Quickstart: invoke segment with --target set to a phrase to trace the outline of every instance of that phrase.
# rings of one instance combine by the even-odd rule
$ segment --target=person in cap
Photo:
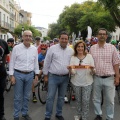
[[[35,44],[34,45],[37,49],[38,51],[38,55],[41,51],[40,47],[41,41],[41,39],[38,35],[35,39]]]
[[[14,39],[13,38],[9,38],[7,41],[8,47],[10,52],[12,52],[12,50],[14,46]]]
[[[56,38],[53,39],[54,45],[59,43],[59,40]]]

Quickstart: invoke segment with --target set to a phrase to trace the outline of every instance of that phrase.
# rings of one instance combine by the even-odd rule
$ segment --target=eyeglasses
[[[7,44],[11,44],[9,41]]]
[[[45,48],[41,48],[41,50],[47,50]]]
[[[100,33],[97,35],[102,36],[108,35],[106,34],[102,33],[104,34]]]
[[[32,38],[32,36],[30,35],[23,35],[26,37]]]

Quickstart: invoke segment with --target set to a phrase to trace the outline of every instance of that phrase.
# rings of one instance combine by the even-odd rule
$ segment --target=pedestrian
[[[9,54],[9,51],[7,43],[6,44],[5,40],[0,39],[0,120],[6,120],[4,116],[4,95],[5,85],[6,75],[7,75],[5,66],[6,60],[6,55]]]
[[[35,37],[35,43],[34,45],[37,49],[39,55],[41,52],[41,38],[38,36]],[[36,92],[34,83],[33,81],[32,88],[32,92],[33,96],[32,101],[34,103],[38,102],[37,101],[36,93],[34,92]]]
[[[27,30],[23,32],[22,40],[23,38],[23,43],[20,44],[14,47],[12,52],[11,57],[9,71],[11,77],[11,81],[14,86],[14,112],[13,117],[14,115],[14,120],[19,120],[19,116],[20,110],[22,114],[22,118],[25,120],[31,120],[31,119],[28,114],[28,106],[30,95],[30,93],[33,81],[34,75],[35,72],[35,80],[37,83],[38,79],[39,70],[38,61],[38,53],[36,47],[30,44],[32,39],[32,32],[28,30]]]
[[[41,52],[40,46],[41,44],[41,38],[38,36],[35,37],[35,42],[34,46],[37,48],[38,52],[39,55]]]
[[[58,92],[57,104],[56,109],[56,115],[54,116],[60,120],[64,120],[63,116],[62,115],[62,109],[64,102],[64,97],[66,92],[69,79],[69,69],[68,71],[67,67],[70,63],[70,59],[73,54],[73,50],[69,47],[67,46],[69,37],[67,33],[65,32],[61,32],[59,36],[59,43],[55,45],[51,46],[47,52],[44,62],[43,71],[44,76],[44,80],[47,81],[48,79],[48,93],[47,97],[46,106],[45,120],[50,120],[52,113],[53,106],[56,93],[57,90]]]
[[[95,67],[96,71],[94,78],[93,93],[93,99],[94,109],[96,116],[97,117],[93,120],[102,120],[101,100],[101,91],[104,90],[103,95],[103,97],[105,92],[106,100],[106,120],[113,120],[114,116],[114,105],[115,89],[115,85],[118,85],[119,83],[119,64],[120,62],[117,51],[114,45],[112,45],[108,43],[106,43],[106,40],[108,36],[108,33],[106,29],[102,28],[100,28],[97,32],[98,43],[96,44],[91,47],[90,52],[92,55],[95,63]]]
[[[71,81],[73,88],[73,89],[75,93],[77,104],[77,115],[79,119],[80,120],[88,120],[89,110],[89,105],[91,92],[92,88],[93,78],[93,73],[95,72],[94,69],[94,61],[91,55],[86,52],[86,45],[84,41],[80,40],[75,44],[74,48],[74,52],[75,51],[73,56],[72,57],[70,62],[70,66],[68,66],[69,71],[70,69],[71,77]],[[74,68],[74,66],[76,66],[79,68]]]

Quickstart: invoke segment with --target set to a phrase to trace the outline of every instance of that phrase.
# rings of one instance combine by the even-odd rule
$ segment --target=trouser
[[[53,108],[54,100],[57,90],[58,90],[58,95],[56,109],[56,115],[61,116],[62,114],[62,109],[64,102],[64,97],[66,92],[69,79],[69,75],[63,76],[58,76],[50,73],[49,75],[48,82],[48,92],[46,104],[46,111],[45,116],[46,118],[50,118],[51,117]]]
[[[111,120],[109,119],[113,119],[114,115],[114,105],[115,89],[114,80],[114,76],[113,76],[106,78],[101,78],[97,76],[94,76],[93,92],[93,98],[94,110],[96,115],[102,115],[101,104],[101,92],[104,87],[104,91],[106,98],[106,115],[107,113],[106,118],[106,119]]]
[[[19,117],[19,113],[20,111],[22,112],[22,116],[29,114],[27,113],[28,111],[28,105],[30,96],[30,92],[32,87],[33,78],[34,76],[34,72],[32,72],[28,74],[26,74],[15,71],[14,74],[16,81],[15,85],[14,86],[14,118]]]
[[[77,86],[73,85],[73,89],[75,93],[76,100],[77,106],[76,104],[77,111],[77,115],[80,116],[81,116],[82,120],[88,120],[89,110],[90,94],[91,96],[92,85],[84,86]]]
[[[6,76],[2,76],[2,78],[0,75],[0,119],[4,114],[4,96],[5,84]]]

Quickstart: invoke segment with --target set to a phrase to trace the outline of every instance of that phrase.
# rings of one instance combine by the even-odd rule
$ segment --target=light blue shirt
[[[44,63],[43,71],[44,75],[47,75],[48,73],[49,72],[53,74],[62,75],[68,74],[69,73],[69,69],[68,71],[67,67],[70,63],[71,56],[72,56],[74,52],[73,49],[68,46],[64,49],[59,45],[61,44],[58,44],[51,46],[48,51],[45,58]]]

